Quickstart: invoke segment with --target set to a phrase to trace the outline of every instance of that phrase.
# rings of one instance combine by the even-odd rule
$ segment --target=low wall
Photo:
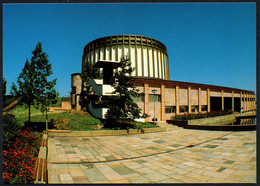
[[[235,121],[236,119],[235,115],[233,114],[229,115],[221,116],[206,118],[196,119],[188,120],[188,125],[202,125],[213,124],[219,122],[224,122]]]
[[[88,131],[79,131],[61,130],[48,130],[48,135],[49,137],[64,136],[72,136],[70,137],[77,136],[91,136],[89,137],[96,136],[110,136],[123,135],[138,134],[147,133],[158,132],[162,132],[166,131],[166,127],[158,127],[154,128],[149,128],[137,129],[119,130],[106,130]]]
[[[72,110],[71,109],[71,103],[69,102],[61,102],[60,104],[62,109]]]
[[[183,127],[189,125],[218,125],[221,121],[221,123],[226,124],[228,123],[236,120],[236,116],[233,114],[229,115],[221,116],[214,117],[204,118],[199,119],[183,120],[167,120],[167,124],[168,123],[176,125]]]
[[[186,120],[167,120],[167,123],[174,124],[172,125],[177,125],[184,128],[189,129],[209,130],[224,131],[243,131],[256,130],[256,126],[255,124],[249,125],[225,125],[231,123],[234,121],[236,121],[236,117],[239,118],[253,117],[256,115],[243,116],[231,114],[232,115],[219,116],[215,117],[198,119]]]
[[[184,128],[189,129],[207,130],[224,131],[247,131],[256,130],[256,125],[252,125],[254,124],[250,125],[222,125],[224,126],[216,125],[190,125],[184,126]]]
[[[60,105],[62,106],[58,107],[47,107],[48,111],[51,112],[59,113],[64,112],[68,112],[66,111],[71,110],[71,106],[70,102],[61,102]]]

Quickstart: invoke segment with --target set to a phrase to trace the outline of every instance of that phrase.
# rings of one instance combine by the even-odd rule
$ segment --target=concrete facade
[[[139,90],[144,89],[146,94],[144,101],[137,102],[139,107],[144,111],[142,112],[151,115],[145,120],[150,122],[153,121],[154,115],[154,105],[155,107],[155,117],[159,121],[164,121],[170,119],[171,116],[182,114],[190,114],[202,112],[207,112],[221,110],[229,110],[235,112],[247,112],[255,110],[255,96],[254,92],[244,90],[225,87],[184,82],[159,80],[143,78],[139,78],[136,80],[136,84]],[[156,95],[161,97],[161,102],[155,102],[149,100],[149,95],[153,95],[152,90],[157,90]],[[219,98],[220,109],[215,108],[210,99]],[[225,106],[225,99],[230,99],[231,103]],[[174,109],[170,109],[171,106]]]

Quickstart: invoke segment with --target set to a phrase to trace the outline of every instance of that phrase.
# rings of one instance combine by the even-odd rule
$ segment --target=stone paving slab
[[[48,161],[49,179],[49,183],[133,183],[256,183],[256,131],[231,132],[215,131],[203,131],[179,128],[175,126],[164,124],[167,128],[166,132],[153,133],[147,134],[138,134],[125,136],[67,137],[57,137],[49,138]]]

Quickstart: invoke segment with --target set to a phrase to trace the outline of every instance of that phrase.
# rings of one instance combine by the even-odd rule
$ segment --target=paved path
[[[131,135],[118,136],[78,137],[57,137],[49,138],[48,145],[48,171],[49,184],[56,183],[157,183],[256,183],[256,131],[236,132],[196,130],[186,129],[166,124],[160,124],[167,127],[167,131],[163,132]]]

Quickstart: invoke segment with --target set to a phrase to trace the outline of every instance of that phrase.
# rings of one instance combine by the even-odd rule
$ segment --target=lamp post
[[[155,124],[155,104],[156,100],[155,93],[158,91],[154,89],[154,90],[151,91],[154,93],[154,126]]]

